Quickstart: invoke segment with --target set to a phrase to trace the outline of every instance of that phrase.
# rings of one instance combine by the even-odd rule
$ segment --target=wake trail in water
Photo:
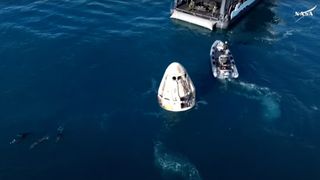
[[[266,87],[261,87],[255,84],[243,82],[241,81],[230,81],[229,85],[234,86],[235,86],[237,90],[233,92],[238,95],[243,96],[249,99],[260,101],[261,105],[263,108],[263,117],[267,120],[273,120],[278,118],[281,116],[280,101],[280,95]]]
[[[180,155],[175,154],[167,150],[163,143],[159,141],[155,143],[154,147],[154,151],[155,165],[159,168],[160,168],[163,174],[164,178],[169,178],[173,176],[178,176],[186,180],[201,180],[200,174],[199,173],[196,167],[188,160]]]

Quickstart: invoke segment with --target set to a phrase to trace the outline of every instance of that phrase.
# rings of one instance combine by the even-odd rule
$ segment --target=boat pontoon
[[[190,23],[198,25],[206,28],[212,30],[215,28],[226,29],[230,24],[256,4],[260,0],[175,0],[173,10],[170,18],[181,20]]]
[[[218,40],[216,40],[213,44],[210,51],[210,58],[213,74],[214,77],[221,79],[227,79],[238,78],[239,74],[233,57],[227,45],[227,42],[223,43],[222,41]]]

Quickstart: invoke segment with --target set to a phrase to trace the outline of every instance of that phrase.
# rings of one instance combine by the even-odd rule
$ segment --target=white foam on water
[[[289,30],[285,31],[285,33],[283,35],[284,38],[288,37],[293,35],[294,30]]]
[[[262,98],[261,103],[264,109],[263,115],[265,119],[269,119],[270,120],[279,118],[281,114],[280,107],[279,103],[274,99],[271,97],[267,96]]]
[[[151,87],[141,95],[146,96],[152,94],[157,94],[157,90],[158,92],[157,88],[158,84],[156,80],[153,78],[151,80]]]
[[[243,82],[241,81],[230,81],[231,83],[232,84],[238,87],[236,92],[235,93],[241,96],[243,96],[249,99],[260,101],[261,105],[263,109],[262,116],[267,120],[273,120],[278,118],[281,116],[280,99],[280,95],[266,87],[261,87],[255,84]]]
[[[143,115],[146,116],[154,117],[156,119],[160,119],[162,122],[162,130],[165,131],[171,130],[172,128],[173,127],[180,122],[183,118],[181,118],[182,115],[178,113],[168,111],[164,110],[159,110],[161,111],[157,111],[143,112]]]
[[[200,174],[199,173],[196,167],[188,160],[180,155],[172,153],[173,152],[168,151],[162,142],[156,142],[154,146],[154,151],[155,165],[162,171],[164,178],[171,176],[178,176],[186,180],[201,180]]]
[[[197,101],[195,105],[195,109],[198,110],[200,106],[204,105],[208,105],[208,102],[204,100],[201,100]]]
[[[204,100],[201,100],[197,101],[197,104],[208,105],[208,102]]]
[[[268,29],[269,34],[263,37],[258,37],[255,39],[259,40],[260,39],[269,43],[269,44],[283,40],[284,40],[301,32],[303,30],[295,28],[297,29],[282,30],[278,30],[276,31],[272,29]]]
[[[315,110],[313,111],[318,111],[319,109],[317,106],[313,105],[312,104],[311,109]]]

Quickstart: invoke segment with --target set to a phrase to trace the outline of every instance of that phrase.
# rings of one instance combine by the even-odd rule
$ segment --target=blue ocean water
[[[319,1],[278,0],[264,1],[227,32],[219,30],[211,32],[202,28],[169,19],[172,1],[125,0],[26,0],[16,1],[2,0],[0,6],[0,180],[103,179],[145,179],[228,180],[237,179],[258,180],[281,179],[300,180],[320,180],[320,100],[318,94],[320,90],[320,64],[319,59],[320,19],[319,8],[315,11],[313,17],[306,17],[296,22],[295,11],[304,11],[316,5]],[[197,106],[188,112],[180,113],[166,112],[158,106],[156,92],[165,69],[172,61],[178,61],[187,69],[197,89]],[[239,79],[227,83],[214,79],[210,68],[209,55],[210,45],[217,39],[228,40],[240,74]],[[30,136],[18,144],[9,144],[18,132],[31,132]],[[30,145],[45,135],[51,136],[49,140],[30,150]],[[58,143],[54,142],[59,125],[64,127],[63,137]]]

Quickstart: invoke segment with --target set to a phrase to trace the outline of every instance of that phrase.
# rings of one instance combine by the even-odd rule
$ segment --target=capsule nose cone
[[[193,84],[190,78],[187,73],[186,69],[179,63],[173,61],[167,68],[162,79],[158,92],[158,100],[161,107],[167,110],[176,112],[180,111],[184,111],[192,108],[195,104],[195,89]]]
[[[170,64],[167,68],[165,74],[169,73],[172,74],[184,74],[186,71],[184,67],[179,63],[178,62],[174,62]]]

